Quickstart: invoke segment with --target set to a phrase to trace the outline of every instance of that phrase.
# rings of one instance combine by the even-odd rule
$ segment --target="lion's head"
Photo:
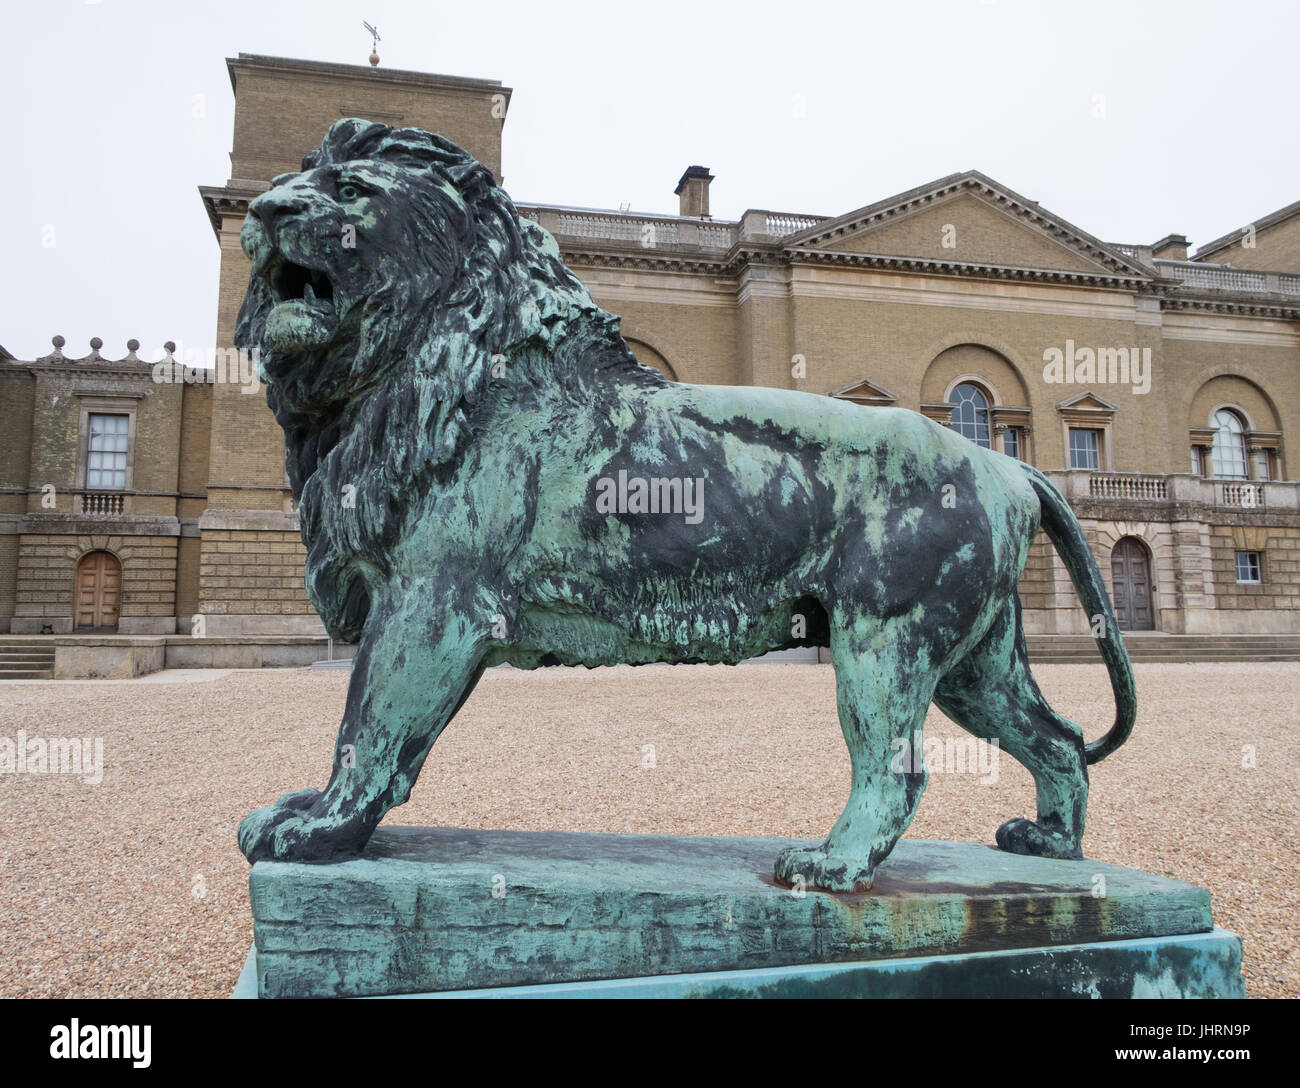
[[[332,124],[319,149],[304,158],[302,172],[275,177],[271,189],[250,203],[240,242],[253,267],[234,340],[243,349],[258,348],[270,403],[290,440],[288,471],[296,494],[329,449],[346,435],[348,413],[377,389],[406,386],[432,418],[424,420],[435,460],[453,453],[465,413],[491,378],[491,360],[532,339],[553,337],[557,324],[585,314],[605,316],[579,281],[565,268],[552,238],[536,224],[520,219],[509,197],[494,183],[490,172],[468,153],[439,135],[348,118]]]
[[[600,309],[564,264],[553,238],[537,224],[520,219],[509,197],[494,183],[490,172],[463,149],[434,134],[355,119],[334,122],[319,148],[303,159],[302,172],[275,177],[271,189],[251,202],[240,238],[253,269],[234,338],[243,350],[258,349],[269,403],[286,435],[286,466],[308,548],[308,594],[331,630],[354,634],[365,611],[364,595],[347,570],[358,559],[380,568],[434,474],[455,457],[472,435],[476,404],[521,358],[555,358],[561,344],[588,339],[605,345],[604,359],[639,370],[618,333],[618,319]],[[356,506],[343,512],[336,498],[349,487]]]

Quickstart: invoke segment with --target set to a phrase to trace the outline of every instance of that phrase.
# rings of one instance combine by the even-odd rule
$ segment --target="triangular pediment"
[[[888,405],[897,401],[897,395],[883,387],[867,379],[862,379],[831,392],[829,396],[840,399],[876,406]]]
[[[783,240],[786,248],[969,265],[1048,270],[1096,276],[1152,277],[1152,272],[1114,248],[977,172],[971,171],[943,179],[814,226]]]
[[[1200,262],[1223,263],[1238,267],[1300,274],[1300,200],[1268,215],[1256,219],[1198,248],[1193,259]]]
[[[1086,411],[1113,413],[1119,410],[1117,405],[1091,392],[1084,392],[1057,404],[1057,410]]]

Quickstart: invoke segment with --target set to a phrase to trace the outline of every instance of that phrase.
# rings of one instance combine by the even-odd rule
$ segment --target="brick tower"
[[[371,67],[242,54],[226,61],[236,100],[230,178],[222,187],[199,187],[221,250],[216,347],[230,349],[238,310],[248,281],[249,265],[239,246],[239,234],[250,201],[267,189],[273,176],[299,169],[302,157],[317,145],[332,122],[350,116],[434,131],[465,147],[500,179],[501,132],[512,91],[498,82]],[[200,521],[201,539],[199,606],[209,636],[318,633],[323,629],[303,590],[304,553],[285,473],[283,437],[260,388],[249,394],[234,380],[213,386],[208,505]]]

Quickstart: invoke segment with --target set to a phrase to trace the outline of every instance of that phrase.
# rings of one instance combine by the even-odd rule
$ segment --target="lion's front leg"
[[[373,606],[355,658],[345,713],[338,733],[332,776],[324,791],[305,790],[283,795],[274,805],[253,812],[239,825],[239,847],[249,860],[332,861],[359,854],[387,810],[406,801],[429,749],[471,691],[481,670],[481,661],[490,627],[463,610],[434,604],[447,599],[446,588],[405,585],[399,603]]]

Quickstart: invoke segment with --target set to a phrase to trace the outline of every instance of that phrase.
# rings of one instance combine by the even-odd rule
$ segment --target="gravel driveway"
[[[251,942],[246,865],[234,843],[240,817],[289,789],[325,783],[348,681],[345,672],[267,670],[187,677],[173,673],[131,682],[0,683],[0,736],[102,737],[103,781],[91,785],[72,775],[0,775],[0,810],[6,837],[0,856],[0,996],[228,996]],[[848,762],[835,713],[834,677],[829,665],[585,669],[491,670],[433,751],[413,796],[388,822],[492,828],[821,837],[839,815],[847,787]],[[1093,771],[1087,856],[1209,886],[1217,923],[1242,935],[1250,996],[1300,996],[1297,907],[1300,859],[1300,666],[1288,663],[1137,665],[1141,713],[1131,742]],[[1029,774],[1004,755],[995,766],[934,774],[909,836],[988,842],[1006,817],[1034,814]],[[1060,664],[1034,669],[1050,702],[1096,737],[1114,714],[1103,667]],[[926,738],[967,736],[932,709]]]

